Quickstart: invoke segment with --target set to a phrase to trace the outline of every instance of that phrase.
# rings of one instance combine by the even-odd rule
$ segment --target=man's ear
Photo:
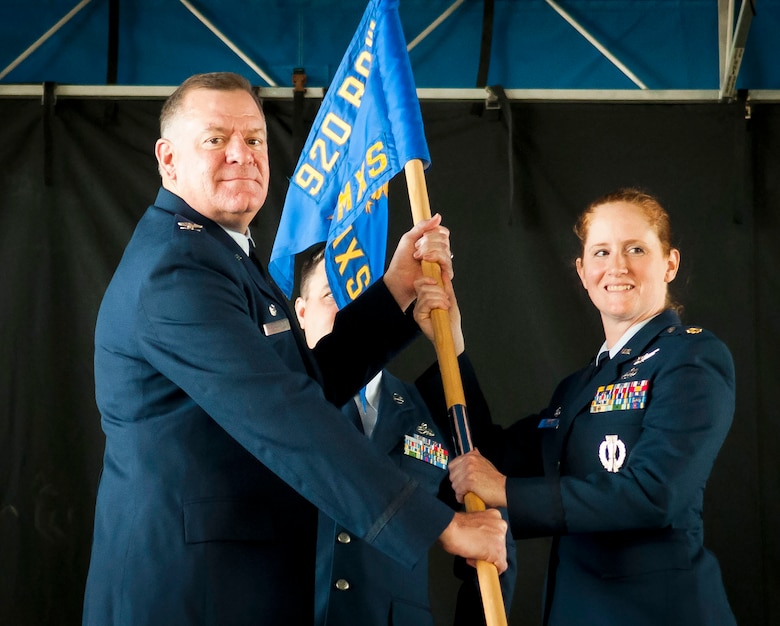
[[[294,309],[301,329],[305,328],[304,320],[305,316],[305,300],[301,297],[297,297],[294,304]]]
[[[158,167],[160,174],[171,180],[175,180],[174,152],[173,144],[168,140],[160,137],[155,144],[155,153],[158,163]]]

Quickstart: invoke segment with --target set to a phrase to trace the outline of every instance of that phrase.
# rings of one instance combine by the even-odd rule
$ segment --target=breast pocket
[[[295,337],[295,332],[292,328],[289,318],[276,318],[270,317],[259,322],[260,328],[267,339],[268,343],[287,365],[287,366],[296,371],[302,372],[306,372],[306,366],[301,351],[301,347]]]
[[[446,476],[447,472],[446,468],[449,458],[449,452],[441,443],[434,440],[406,435],[403,443],[397,451],[399,458],[400,468],[408,475],[416,480],[429,492],[435,495],[438,491],[439,485]]]
[[[616,473],[623,469],[633,448],[641,434],[644,415],[644,410],[623,410],[604,413],[590,413],[578,416],[573,425],[566,453],[566,466],[569,474],[584,476],[596,471],[606,471]]]

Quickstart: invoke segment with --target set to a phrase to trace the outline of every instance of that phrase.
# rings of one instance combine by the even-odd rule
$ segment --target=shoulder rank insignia
[[[193,222],[187,221],[179,221],[178,224],[180,230],[184,230],[200,232],[203,228],[203,226],[199,224]]]
[[[703,329],[700,327],[691,327],[686,329],[686,333],[689,334],[697,334],[701,333]]]

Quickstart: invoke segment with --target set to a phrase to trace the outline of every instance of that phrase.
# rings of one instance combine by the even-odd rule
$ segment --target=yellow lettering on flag
[[[353,260],[364,256],[363,250],[359,248],[357,239],[353,236],[346,252],[335,255],[334,262],[338,264],[338,270],[340,275],[343,275],[347,268],[348,263]]]
[[[365,84],[353,76],[347,76],[337,91],[338,95],[351,104],[358,108],[360,107],[361,102],[365,89]]]
[[[356,181],[358,185],[356,200],[357,204],[361,201],[364,194],[368,186],[365,179],[365,161],[364,161],[354,175]]]
[[[353,207],[352,200],[352,193],[350,181],[347,181],[346,185],[339,194],[336,210],[336,220],[340,222],[343,218],[345,213],[351,211]]]
[[[373,55],[367,50],[363,50],[359,55],[354,65],[354,68],[358,74],[366,78],[369,76],[373,59]]]
[[[347,293],[351,300],[355,299],[361,294],[364,289],[370,285],[371,279],[369,264],[364,264],[358,271],[355,278],[348,279],[345,284]]]
[[[384,144],[380,141],[378,141],[371,146],[370,146],[366,153],[366,162],[369,166],[369,175],[371,178],[375,178],[385,171],[388,166],[388,161],[386,153],[384,151]]]

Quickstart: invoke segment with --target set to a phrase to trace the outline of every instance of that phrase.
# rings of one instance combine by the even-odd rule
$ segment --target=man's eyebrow
[[[208,124],[204,129],[205,132],[218,132],[228,134],[228,129],[222,125],[216,124]],[[249,134],[267,134],[267,129],[264,127],[257,127],[255,128],[251,128],[246,131]]]

